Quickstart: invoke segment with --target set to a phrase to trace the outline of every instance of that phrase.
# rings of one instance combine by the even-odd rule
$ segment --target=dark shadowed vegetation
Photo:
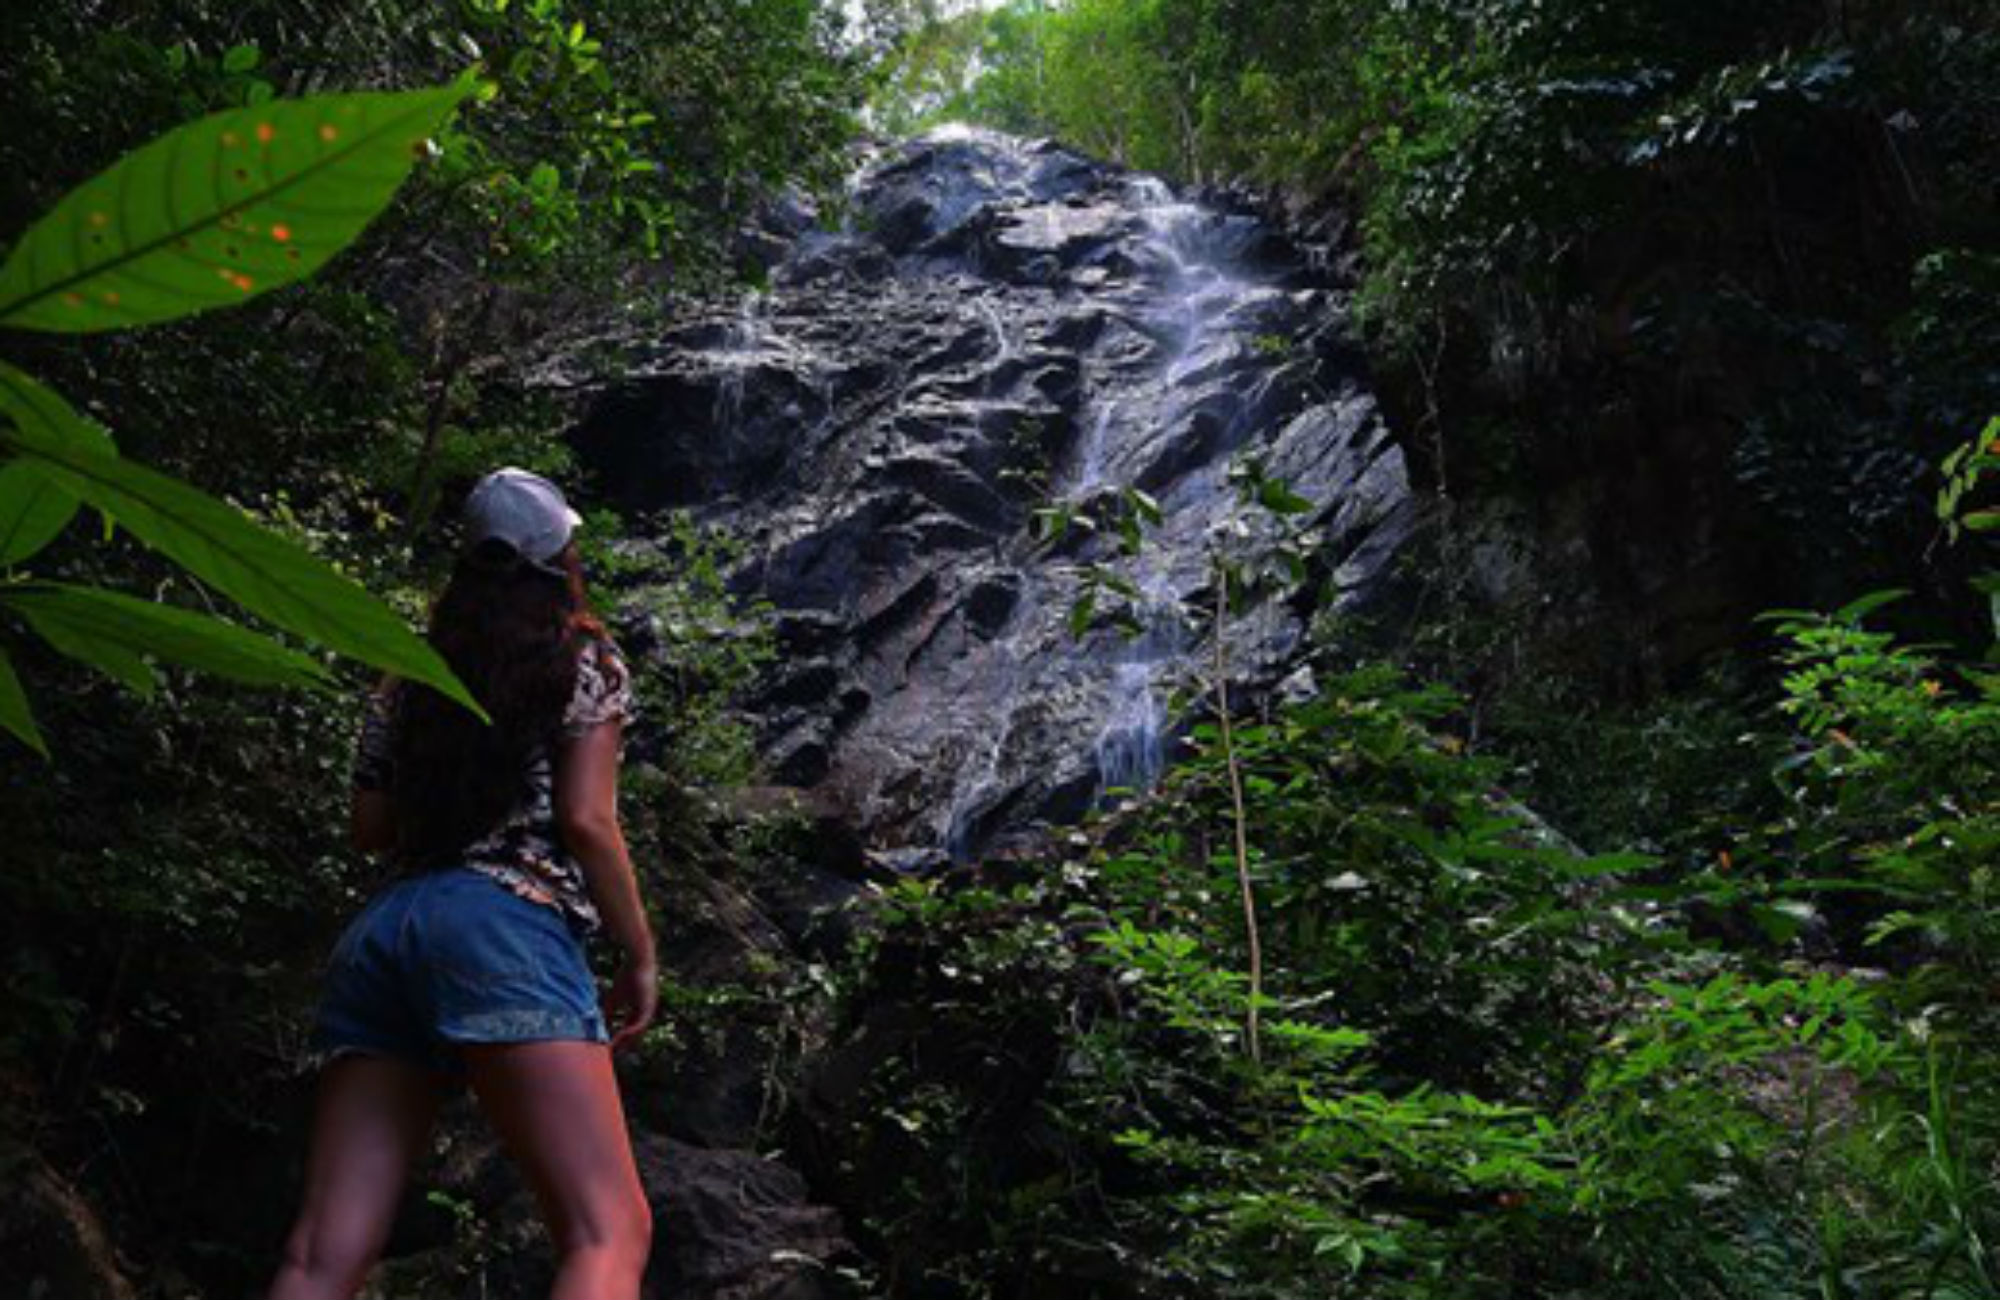
[[[0,15],[0,257],[49,232],[85,249],[98,207],[62,199],[152,139],[224,111],[338,130],[337,95],[404,91],[424,106],[327,252],[215,309],[138,317],[130,292],[90,280],[93,333],[36,320],[0,275],[0,965],[0,1290],[73,1297],[247,1295],[268,1272],[294,1194],[307,1085],[296,1073],[322,949],[377,878],[341,841],[355,701],[374,671],[434,672],[411,626],[452,555],[451,503],[479,473],[510,462],[564,479],[583,503],[627,499],[573,449],[584,370],[610,374],[682,306],[763,283],[756,224],[776,209],[851,230],[843,184],[869,139],[957,121],[1056,139],[1308,232],[1344,293],[1425,509],[1405,602],[1367,626],[1331,614],[1336,563],[1296,530],[1243,529],[1192,628],[1215,632],[1238,588],[1267,582],[1314,628],[1281,690],[1183,692],[1179,759],[1160,783],[989,862],[896,875],[831,811],[774,793],[747,702],[812,634],[744,580],[746,546],[681,514],[589,509],[585,566],[641,681],[625,801],[671,959],[663,1022],[631,1066],[640,1127],[696,1143],[714,1115],[676,1113],[664,1098],[711,1097],[842,1216],[852,1244],[797,1272],[784,1296],[2000,1300],[2000,231],[2000,20],[1984,3],[1632,0],[1017,0],[988,9],[816,0],[179,0],[111,7],[53,0]],[[537,1295],[533,1256],[449,1141],[393,1242],[395,1295]],[[1128,559],[1162,543],[1158,502],[1135,490],[1086,502]],[[282,260],[298,217],[240,206],[214,215],[217,258],[248,220]],[[797,892],[801,862],[872,882],[837,909]],[[188,539],[199,521],[266,558],[249,579]],[[1282,520],[1307,505],[1245,463],[1243,498]],[[809,918],[794,949],[763,937],[743,898]],[[1137,601],[1111,566],[1078,635]],[[140,177],[116,201],[188,216]],[[1045,510],[1053,548],[1078,510]]]

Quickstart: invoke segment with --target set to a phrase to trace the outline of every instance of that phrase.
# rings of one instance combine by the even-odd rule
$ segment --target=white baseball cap
[[[561,577],[566,571],[554,562],[582,521],[553,483],[534,473],[509,466],[486,475],[471,490],[464,503],[463,516],[469,548],[495,541],[505,544],[531,566]]]

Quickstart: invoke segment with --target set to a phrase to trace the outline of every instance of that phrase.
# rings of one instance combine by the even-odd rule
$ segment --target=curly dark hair
[[[497,828],[528,793],[529,764],[537,750],[553,742],[576,684],[579,656],[605,633],[586,605],[580,568],[573,545],[560,554],[561,575],[525,563],[505,544],[489,544],[462,554],[432,611],[428,639],[493,720],[490,724],[428,687],[406,682],[402,688],[390,786],[399,860],[410,867],[446,866],[457,854]]]

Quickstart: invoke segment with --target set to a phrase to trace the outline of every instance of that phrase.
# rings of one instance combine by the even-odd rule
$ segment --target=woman
[[[272,1300],[353,1296],[383,1247],[410,1163],[423,1150],[446,1088],[462,1077],[532,1184],[562,1259],[552,1295],[559,1300],[628,1300],[636,1295],[650,1244],[651,1216],[636,1172],[609,1052],[644,1031],[655,1011],[658,984],[653,942],[617,817],[616,794],[622,726],[631,712],[627,670],[586,607],[572,534],[580,520],[549,481],[507,468],[481,479],[465,503],[467,544],[433,613],[430,639],[491,716],[491,726],[427,688],[390,681],[371,700],[356,769],[351,835],[362,850],[389,854],[401,877],[352,922],[335,949],[314,1038],[322,1072],[303,1207],[271,1291]],[[621,947],[624,959],[600,1006],[579,937],[601,927]]]

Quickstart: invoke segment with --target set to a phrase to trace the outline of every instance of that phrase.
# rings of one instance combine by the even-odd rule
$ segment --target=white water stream
[[[1145,429],[1122,429],[1125,408],[1132,405],[1165,423],[1185,418],[1188,399],[1177,390],[1201,357],[1230,332],[1229,312],[1254,286],[1229,262],[1216,235],[1217,215],[1176,197],[1164,183],[1151,177],[1132,181],[1131,192],[1147,232],[1147,250],[1162,260],[1166,270],[1161,296],[1146,309],[1162,335],[1171,341],[1165,358],[1143,385],[1154,400],[1129,403],[1117,397],[1099,396],[1094,425],[1082,443],[1068,496],[1077,501],[1119,484],[1106,471],[1108,448],[1144,437]],[[1166,676],[1191,648],[1184,605],[1191,592],[1177,589],[1169,564],[1153,549],[1145,549],[1128,575],[1141,595],[1134,610],[1140,628],[1110,660],[1111,676],[1095,750],[1101,789],[1147,790],[1164,772],[1170,729]],[[1176,508],[1207,513],[1228,489],[1218,474],[1204,477],[1200,498],[1178,502]]]

